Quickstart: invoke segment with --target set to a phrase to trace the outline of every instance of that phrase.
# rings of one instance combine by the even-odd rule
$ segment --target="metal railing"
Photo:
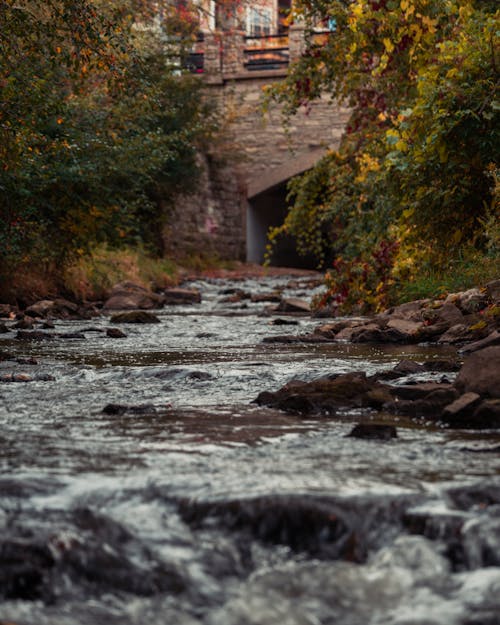
[[[244,61],[244,67],[249,71],[280,69],[289,65],[289,57],[288,36],[276,34],[275,35],[249,36],[245,36]]]

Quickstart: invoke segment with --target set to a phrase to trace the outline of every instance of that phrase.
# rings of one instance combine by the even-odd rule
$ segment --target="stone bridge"
[[[350,112],[326,98],[300,109],[284,128],[280,107],[274,104],[265,114],[261,107],[263,91],[271,83],[285,79],[288,64],[302,53],[304,42],[302,28],[292,26],[286,40],[282,37],[270,42],[257,41],[257,46],[240,32],[225,36],[223,40],[215,35],[205,36],[203,55],[203,73],[201,69],[200,53],[194,55],[193,66],[201,73],[209,97],[218,101],[225,118],[224,141],[210,150],[208,155],[200,156],[202,178],[200,191],[195,195],[186,195],[176,205],[165,234],[165,250],[183,254],[196,254],[261,263],[264,259],[268,228],[282,223],[287,211],[286,186],[290,178],[311,168],[329,148],[337,148]],[[271,264],[291,266],[308,266],[312,259],[299,259],[292,240],[282,240],[276,248]]]

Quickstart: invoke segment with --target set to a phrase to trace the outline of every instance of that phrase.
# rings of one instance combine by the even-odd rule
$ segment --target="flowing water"
[[[427,346],[381,347],[340,344],[262,344],[264,336],[308,332],[319,322],[305,318],[290,318],[298,324],[281,327],[262,314],[265,303],[223,303],[231,286],[260,294],[284,285],[282,277],[232,283],[214,280],[193,284],[203,292],[203,304],[159,310],[160,324],[122,326],[128,338],[112,339],[104,333],[110,318],[57,322],[55,332],[83,332],[85,339],[57,338],[51,341],[25,342],[0,334],[0,373],[26,374],[32,381],[0,384],[0,528],[0,622],[33,625],[500,625],[500,439],[492,432],[460,432],[400,419],[397,439],[385,443],[345,438],[353,423],[369,417],[354,412],[345,419],[304,419],[256,406],[252,401],[262,390],[276,390],[292,378],[309,380],[329,373],[363,370],[372,373],[392,366],[405,357],[420,361],[449,354]],[[297,282],[284,295],[302,294]]]

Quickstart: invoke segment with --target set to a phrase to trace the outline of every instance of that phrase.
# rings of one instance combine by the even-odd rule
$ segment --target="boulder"
[[[142,310],[135,310],[133,311],[118,313],[112,316],[110,320],[113,323],[132,323],[139,324],[156,323],[160,323],[160,319],[155,315],[149,312]]]
[[[454,325],[459,324],[464,322],[464,316],[457,306],[451,303],[445,303],[439,306],[427,308],[425,311],[424,316],[427,320],[434,324],[438,323],[442,323],[446,324],[448,328]]]
[[[416,321],[394,317],[390,319],[387,323],[387,328],[393,329],[406,336],[408,341],[413,341],[418,340],[419,334],[425,324],[421,321]]]
[[[158,308],[164,306],[165,298],[161,295],[159,295],[139,285],[129,282],[123,282],[114,286],[109,297],[104,304],[103,308],[107,310],[139,310]]]
[[[41,300],[30,306],[25,310],[25,314],[31,317],[38,317],[42,318],[46,316],[52,309],[54,305],[53,300]]]
[[[200,303],[202,299],[200,291],[196,289],[174,288],[164,290],[163,295],[165,305],[175,305],[196,304]]]
[[[397,318],[412,321],[419,322],[423,320],[422,313],[423,309],[432,301],[428,299],[422,299],[402,304],[386,311],[383,315],[393,318]]]
[[[314,414],[323,414],[332,415],[341,409],[368,407],[379,409],[392,398],[389,389],[376,381],[367,378],[364,372],[355,372],[320,379],[310,382],[302,382],[294,381],[284,386],[276,392],[263,392],[256,398],[255,403],[280,409],[293,414],[309,415]]]
[[[467,356],[455,382],[455,387],[462,393],[472,392],[477,393],[484,398],[500,398],[500,345],[494,345],[478,351],[476,351]]]
[[[385,335],[384,332],[377,323],[366,323],[366,324],[352,328],[350,335],[350,340],[355,343],[376,342],[386,342],[384,339]],[[337,338],[340,338],[340,332]]]

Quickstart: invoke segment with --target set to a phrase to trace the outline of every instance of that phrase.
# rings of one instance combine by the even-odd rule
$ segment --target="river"
[[[285,330],[262,312],[267,304],[249,301],[224,302],[234,287],[257,294],[282,288],[285,295],[310,296],[305,284],[280,277],[238,281],[209,280],[192,283],[204,296],[201,304],[159,310],[160,324],[122,326],[127,338],[107,338],[108,316],[85,321],[57,321],[55,332],[82,332],[86,338],[31,342],[15,340],[13,332],[0,336],[0,373],[26,374],[32,381],[0,384],[1,503],[0,508],[0,623],[39,625],[500,625],[500,461],[497,436],[490,432],[453,431],[392,416],[390,420],[398,426],[398,438],[384,442],[345,438],[354,424],[368,417],[356,411],[341,420],[330,418],[303,419],[252,404],[261,390],[276,390],[291,379],[310,380],[328,373],[362,370],[371,373],[392,367],[404,357],[421,361],[455,352],[452,348],[352,345],[339,343],[279,345],[261,340]],[[282,317],[298,324],[285,326],[286,333],[305,333],[319,323],[307,317]]]

